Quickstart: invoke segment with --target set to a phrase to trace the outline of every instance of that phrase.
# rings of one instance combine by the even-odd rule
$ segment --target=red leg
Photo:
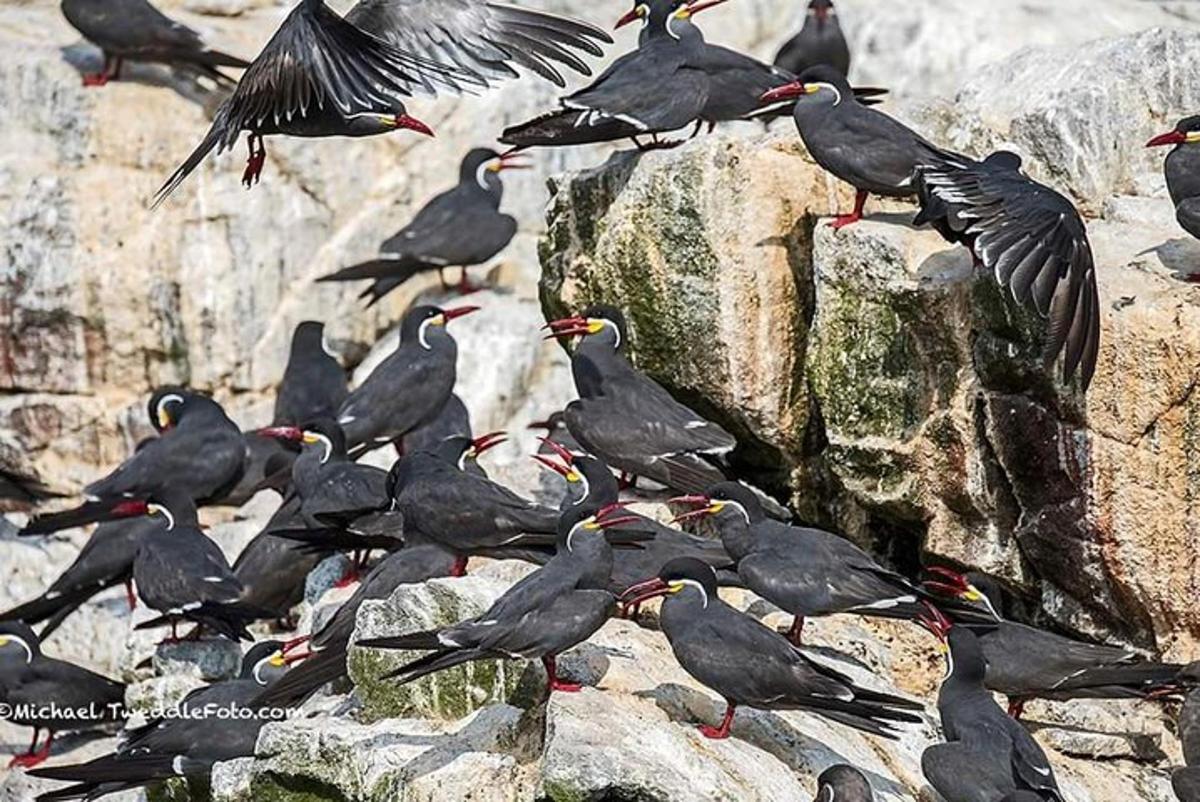
[[[556,668],[556,659],[554,655],[548,655],[541,658],[548,676],[550,691],[571,692],[579,692],[582,686],[580,684],[564,682],[558,679]]]
[[[728,701],[725,714],[719,727],[713,727],[709,725],[702,725],[698,728],[701,734],[710,739],[723,739],[728,737],[730,732],[731,726],[735,711],[736,705]]]
[[[451,570],[451,577],[462,577],[466,575],[468,559],[466,556],[457,556]]]
[[[104,56],[104,65],[102,69],[99,73],[92,73],[83,75],[83,85],[90,87],[100,87],[105,85],[116,76],[119,71],[120,65],[120,60],[111,56],[106,53]]]
[[[265,162],[266,152],[262,136],[251,132],[247,139],[249,154],[247,165],[242,178],[243,185],[248,189],[259,181]]]
[[[461,269],[460,281],[456,287],[457,291],[460,295],[467,295],[478,291],[483,287],[471,283],[468,279],[467,269],[464,265]]]
[[[856,196],[854,211],[848,215],[840,215],[833,221],[828,224],[836,230],[861,220],[864,206],[868,196],[867,192],[863,190],[858,190]]]
[[[1200,283],[1200,273],[1192,273],[1184,276],[1184,281],[1187,283]]]
[[[1023,714],[1025,705],[1025,700],[1021,699],[1009,699],[1008,715],[1015,720],[1019,720]]]
[[[787,635],[788,640],[795,646],[802,646],[802,631],[804,626],[805,620],[803,616],[795,616],[791,627]]]
[[[27,753],[23,755],[14,756],[9,764],[9,768],[17,767],[32,768],[44,762],[49,756],[54,735],[52,731],[48,731],[46,742],[42,749],[35,751],[39,729],[35,729],[33,740]]]
[[[131,611],[135,610],[137,605],[137,598],[134,592],[132,579],[128,579],[124,582],[126,591],[128,608]]]
[[[636,489],[638,477],[636,474],[632,474],[622,471],[618,479],[618,490]]]

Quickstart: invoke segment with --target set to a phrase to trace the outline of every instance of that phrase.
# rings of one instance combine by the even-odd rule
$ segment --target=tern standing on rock
[[[249,62],[209,48],[197,32],[167,17],[145,0],[62,0],[61,9],[69,23],[88,40],[103,50],[104,66],[100,73],[84,75],[84,86],[102,86],[119,77],[123,61],[128,60],[164,63],[183,68],[208,77],[225,86],[232,86],[236,81],[219,71],[217,67],[247,68]]]
[[[166,486],[187,492],[196,503],[217,503],[239,483],[245,467],[246,445],[242,433],[216,402],[204,395],[179,387],[166,387],[155,391],[148,403],[149,417],[162,436],[148,441],[109,475],[87,486],[83,492],[96,499],[71,510],[34,517],[22,531],[23,535],[46,534],[75,526],[123,517],[117,509],[130,498],[144,497]]]
[[[572,372],[579,397],[564,410],[564,419],[572,436],[589,452],[603,459],[607,464],[635,477],[642,476],[681,492],[700,492],[726,477],[716,462],[737,445],[733,435],[676,401],[656,382],[634,368],[622,353],[629,338],[623,314],[613,306],[599,305],[586,309],[582,314],[549,322],[553,338],[581,337],[572,357]]]
[[[800,710],[820,715],[858,730],[895,739],[892,727],[899,723],[918,723],[921,719],[911,711],[920,711],[923,705],[893,695],[872,691],[855,685],[849,678],[807,657],[783,637],[755,619],[728,605],[718,595],[717,577],[711,566],[693,558],[677,558],[667,563],[656,576],[632,586],[620,597],[626,605],[639,604],[659,596],[665,597],[660,614],[661,626],[679,663],[692,677],[720,694],[726,700],[726,710],[720,726],[701,725],[700,732],[708,738],[722,739],[728,737],[737,706],[769,710]]]
[[[822,65],[806,69],[796,81],[769,91],[761,97],[764,103],[795,99],[793,118],[805,146],[818,164],[838,178],[854,186],[857,192],[854,211],[847,215],[840,215],[829,224],[837,230],[860,220],[868,194],[894,198],[912,197],[916,192],[915,178],[918,166],[930,163],[931,156],[943,152],[911,129],[883,113],[859,102],[845,76],[832,67]]]
[[[277,641],[264,641],[254,645],[244,654],[238,677],[193,690],[175,707],[175,715],[153,720],[127,733],[118,750],[82,764],[50,767],[30,772],[34,776],[79,784],[43,794],[36,799],[40,802],[65,799],[90,799],[179,777],[206,778],[215,763],[253,755],[259,731],[266,722],[276,719],[272,713],[253,710],[250,701],[285,674],[292,659],[284,653],[285,645]]]
[[[467,281],[467,267],[486,263],[510,243],[517,229],[516,218],[498,212],[504,189],[499,174],[505,170],[530,167],[516,161],[517,154],[500,154],[487,148],[475,148],[461,162],[458,185],[436,196],[423,207],[409,224],[381,244],[379,258],[345,268],[317,281],[346,281],[374,279],[359,297],[368,299],[368,308],[418,273],[437,270],[444,289],[448,288],[443,273],[445,267],[460,266],[461,274],[458,290],[464,294],[476,288]]]
[[[343,429],[350,455],[355,458],[366,452],[386,445],[423,426],[435,419],[451,395],[456,379],[457,345],[446,329],[450,321],[478,310],[477,306],[465,306],[449,309],[418,305],[407,312],[402,321],[398,347],[374,369],[358,388],[352,391],[340,408],[337,421]]]
[[[926,609],[922,601],[925,593],[911,584],[906,578],[879,565],[874,559],[845,539],[819,529],[790,526],[767,516],[754,492],[734,481],[717,484],[704,495],[686,496],[675,500],[700,506],[675,518],[679,521],[711,516],[716,523],[723,543],[744,586],[795,617],[788,637],[793,644],[800,645],[805,617],[842,613],[915,621]]]
[[[986,661],[978,640],[968,628],[956,625],[934,612],[922,620],[924,625],[942,641],[947,661],[947,673],[939,691],[937,704],[946,743],[928,747],[922,755],[921,763],[924,776],[947,802],[988,802],[1019,799],[1062,800],[1053,771],[1042,749],[1022,725],[1005,714],[985,687]]]
[[[38,636],[24,622],[0,622],[0,700],[10,721],[33,728],[33,736],[27,753],[15,756],[8,767],[34,767],[48,758],[55,732],[89,729],[124,720],[124,685],[69,662],[47,657],[42,653]],[[48,730],[44,747],[36,749],[41,729]],[[25,706],[31,709],[30,713],[20,712]]]
[[[617,599],[608,589],[612,564],[612,551],[602,529],[625,521],[623,516],[612,517],[614,506],[597,512],[578,510],[563,515],[558,526],[558,552],[548,563],[510,588],[482,615],[446,629],[358,641],[360,647],[433,651],[386,676],[399,678],[405,683],[450,667],[474,660],[502,658],[540,658],[546,669],[550,691],[580,691],[580,685],[561,681],[556,670],[556,656],[587,639],[603,625],[615,608]]]
[[[1170,197],[1176,208],[1176,216],[1181,227],[1194,237],[1200,238],[1200,115],[1183,118],[1173,130],[1154,138],[1147,143],[1147,147],[1173,146],[1164,163],[1164,170]]]

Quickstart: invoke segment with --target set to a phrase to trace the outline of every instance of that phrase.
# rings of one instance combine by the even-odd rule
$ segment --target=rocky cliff
[[[929,554],[1008,577],[1038,619],[1188,660],[1197,656],[1198,443],[1199,294],[1180,278],[1200,267],[1200,246],[1176,228],[1147,137],[1200,106],[1200,11],[1182,0],[1030,0],[990,3],[842,0],[837,4],[856,55],[855,80],[892,88],[888,109],[947,145],[975,153],[1012,141],[1035,176],[1070,194],[1087,213],[1104,310],[1100,372],[1086,397],[1044,375],[1038,363],[1040,326],[933,233],[910,228],[911,206],[871,206],[868,221],[835,234],[820,221],[851,196],[810,162],[789,123],[733,126],[673,151],[641,155],[597,148],[537,155],[535,172],[508,180],[504,208],[520,220],[520,234],[488,275],[498,288],[473,297],[486,310],[459,323],[460,388],[480,430],[522,427],[563,404],[572,391],[562,351],[537,342],[541,316],[596,299],[615,301],[631,314],[634,359],[674,392],[739,435],[736,463],[746,476],[788,498],[803,519],[835,527],[905,569]],[[48,0],[21,0],[0,13],[0,308],[0,466],[32,471],[70,492],[120,460],[146,430],[141,405],[151,385],[178,380],[215,393],[244,427],[264,423],[296,321],[326,319],[332,346],[359,375],[393,346],[387,334],[404,308],[437,280],[420,280],[364,312],[352,286],[313,284],[311,279],[366,256],[432,193],[450,184],[460,154],[552,102],[555,87],[524,80],[480,97],[412,103],[438,136],[272,143],[263,183],[248,193],[239,186],[242,151],[211,160],[157,213],[145,201],[201,136],[216,99],[170,73],[148,66],[101,90],[81,88],[79,74],[99,62]],[[309,718],[267,727],[255,758],[218,767],[211,792],[218,799],[738,800],[810,798],[820,768],[842,759],[866,768],[882,800],[923,799],[919,751],[936,736],[934,710],[897,745],[862,736],[800,714],[747,714],[727,743],[705,742],[691,726],[718,716],[717,702],[678,669],[659,633],[616,621],[563,662],[589,689],[539,704],[540,671],[517,664],[434,690],[419,709],[375,682],[369,653],[352,660],[361,692],[313,701]],[[1168,717],[1151,705],[1033,705],[1029,711],[1071,800],[1170,800],[1165,767],[1180,760]],[[228,671],[235,655],[219,649],[158,656],[154,669],[135,668],[154,652],[151,635],[132,637],[121,591],[89,603],[48,642],[47,651],[134,681],[132,700],[143,708]],[[812,639],[839,668],[929,701],[940,669],[919,631],[849,619],[816,623]],[[184,0],[162,4],[228,51],[253,55],[290,6],[257,0]],[[503,563],[433,593],[405,587],[360,618],[360,635],[409,614],[433,621],[493,597],[523,569]],[[83,534],[18,543],[7,526],[0,545],[0,606],[33,597],[73,558]],[[801,13],[793,2],[758,0],[708,13],[709,38],[768,57]],[[236,511],[205,511],[211,532],[232,556],[272,512],[270,498]],[[527,458],[533,438],[519,434],[488,466],[519,491],[541,492]],[[346,596],[326,592],[334,565],[311,583],[303,624]],[[48,787],[11,773],[0,779],[0,800],[23,800]],[[607,26],[626,9],[570,2],[549,4]],[[78,760],[113,746],[69,740],[55,759]],[[0,725],[5,752],[24,746],[25,731]],[[738,604],[766,617],[770,607],[739,595]]]

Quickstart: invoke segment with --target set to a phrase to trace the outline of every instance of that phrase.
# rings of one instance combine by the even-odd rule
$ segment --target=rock
[[[1162,189],[1162,151],[1144,148],[1145,142],[1200,106],[1200,69],[1188,55],[1200,48],[1200,30],[1156,27],[1134,34],[1103,39],[1082,48],[1048,47],[1029,49],[977,71],[952,97],[934,105],[933,120],[918,114],[924,132],[940,144],[966,153],[983,155],[1002,146],[1014,146],[1026,158],[1025,169],[1036,178],[1047,182],[1081,202],[1086,210],[1096,214],[1107,197]]]
[[[497,802],[532,798],[529,770],[524,764],[541,737],[525,710],[497,703],[453,723],[413,719],[392,719],[367,725],[344,719],[298,721],[268,724],[260,735],[254,769],[247,791],[245,779],[239,776],[235,782],[214,782],[214,799],[220,802],[287,800],[302,798],[394,800],[398,802],[422,802],[445,799],[467,799]]]
[[[544,673],[522,682],[528,663],[522,660],[491,660],[477,661],[442,671],[410,683],[400,684],[383,676],[418,657],[419,653],[351,646],[347,663],[357,697],[363,702],[362,719],[369,722],[392,717],[418,715],[439,718],[459,718],[487,704],[507,701],[526,683],[525,698],[532,698],[536,686],[544,687]],[[480,577],[468,576],[461,578],[438,578],[419,585],[402,585],[386,600],[364,602],[359,610],[352,643],[375,637],[402,635],[444,627],[483,613],[506,588],[508,584]]]

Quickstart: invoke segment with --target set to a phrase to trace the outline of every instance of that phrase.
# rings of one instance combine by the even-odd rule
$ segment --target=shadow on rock
[[[731,736],[771,754],[798,774],[815,777],[828,766],[853,761],[815,738],[802,732],[776,713],[740,706],[735,717]],[[716,724],[724,710],[724,703],[704,693],[675,683],[665,683],[654,689],[636,694],[650,699],[673,720],[687,726],[688,722]],[[890,778],[865,770],[872,787],[878,791],[905,797],[908,790]],[[830,723],[830,727],[841,726]]]
[[[131,83],[170,89],[183,98],[202,107],[209,114],[213,113],[219,103],[225,99],[226,93],[222,90],[210,87],[193,74],[186,71],[159,64],[123,61],[119,78],[113,79],[113,83]],[[103,68],[103,59],[100,51],[86,43],[81,42],[61,49],[63,59],[83,75],[100,72]],[[103,91],[102,87],[94,91]]]

